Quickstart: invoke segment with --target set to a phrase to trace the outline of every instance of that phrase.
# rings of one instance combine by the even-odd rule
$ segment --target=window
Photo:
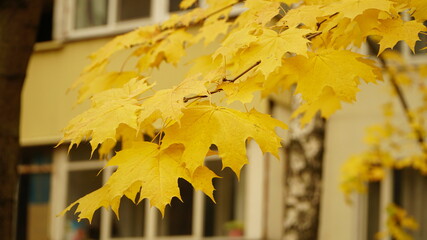
[[[63,14],[59,15],[64,17],[58,17],[57,22],[63,24],[63,34],[62,38],[69,39],[75,39],[115,34],[126,32],[143,25],[158,23],[167,19],[170,13],[180,11],[179,6],[180,0],[69,0],[62,2],[57,6]],[[203,3],[195,3],[198,5]]]
[[[424,205],[427,201],[427,176],[422,175],[418,170],[412,169],[404,169],[400,170],[395,170],[394,175],[394,181],[395,185],[393,197],[396,204],[406,210],[410,216],[414,217],[420,227],[417,231],[409,232],[409,233],[413,238],[414,240],[418,240],[427,239],[427,230],[425,227],[427,223],[427,209]]]
[[[40,20],[36,38],[36,42],[44,42],[53,40],[53,0],[47,0],[43,2],[43,6],[42,11],[40,16]]]
[[[41,146],[39,147],[27,147],[22,149],[22,159],[18,169],[20,176],[18,199],[18,219],[16,239],[21,240],[29,240],[48,239],[49,233],[49,212],[51,173],[50,175],[52,157],[51,150],[53,146]]]
[[[97,210],[90,225],[86,219],[79,222],[73,214],[75,207],[63,217],[56,217],[57,213],[79,198],[101,187],[115,170],[113,167],[106,168],[99,174],[100,169],[104,167],[105,162],[97,160],[95,155],[92,160],[87,160],[91,151],[89,144],[82,144],[78,148],[73,150],[67,156],[67,146],[61,146],[55,150],[53,158],[53,167],[52,198],[51,203],[53,211],[51,218],[51,239],[74,239],[79,236],[83,236],[89,239],[106,239],[141,238],[155,239],[165,237],[169,239],[182,238],[190,238],[205,239],[223,237],[227,239],[229,223],[238,223],[242,226],[244,221],[245,193],[245,185],[246,171],[242,170],[240,182],[229,168],[222,170],[221,161],[216,157],[207,158],[206,165],[218,175],[223,178],[214,180],[214,185],[217,190],[214,192],[216,203],[199,191],[194,191],[191,185],[181,178],[178,182],[181,190],[181,195],[183,202],[176,198],[172,199],[171,206],[166,207],[165,215],[163,218],[158,210],[150,207],[146,199],[136,206],[131,201],[124,197],[119,208],[120,214],[120,220],[118,220],[112,211]],[[242,231],[239,236],[243,236]]]

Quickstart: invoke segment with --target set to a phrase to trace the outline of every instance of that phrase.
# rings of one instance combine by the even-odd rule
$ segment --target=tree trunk
[[[288,240],[314,240],[318,238],[319,213],[320,205],[323,154],[324,146],[325,120],[318,115],[311,122],[301,129],[299,118],[293,119],[290,123],[290,137],[286,152],[285,188],[284,201],[285,205],[284,210],[284,224],[283,239]],[[293,111],[299,104],[300,100],[294,97],[292,105]]]
[[[0,181],[1,185],[0,190],[0,233],[1,239],[9,240],[14,239],[15,234],[15,222],[17,198],[17,189],[19,176],[17,172],[17,165],[20,159],[19,128],[21,97],[21,92],[25,77],[29,59],[33,50],[41,10],[42,0],[0,0],[0,112]]]

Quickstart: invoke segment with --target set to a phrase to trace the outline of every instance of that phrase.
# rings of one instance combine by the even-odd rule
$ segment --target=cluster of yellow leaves
[[[237,175],[246,162],[246,142],[252,139],[256,141],[264,152],[276,154],[281,143],[274,128],[286,128],[285,124],[255,110],[241,112],[231,109],[227,105],[236,101],[243,103],[251,102],[255,93],[260,92],[264,97],[273,92],[289,90],[295,84],[295,94],[300,94],[304,102],[294,115],[304,114],[302,124],[307,123],[319,110],[324,117],[328,117],[341,107],[341,102],[354,102],[361,80],[371,84],[382,79],[379,68],[368,57],[353,51],[353,47],[359,47],[369,36],[378,35],[381,50],[392,47],[402,39],[413,49],[420,31],[426,30],[422,23],[426,5],[423,1],[357,0],[327,1],[323,0],[307,0],[289,10],[284,4],[290,5],[300,1],[291,0],[207,0],[207,9],[195,8],[181,15],[172,15],[169,20],[154,26],[146,26],[117,37],[90,56],[91,62],[72,87],[79,88],[79,102],[91,98],[92,107],[71,121],[64,131],[64,139],[60,142],[70,141],[72,146],[86,139],[90,140],[93,150],[101,144],[100,151],[104,155],[112,149],[118,140],[123,140],[122,149],[107,164],[119,167],[104,187],[76,201],[65,212],[78,203],[79,218],[90,218],[99,207],[112,208],[117,214],[121,197],[125,196],[137,202],[147,197],[161,212],[174,196],[180,198],[177,180],[181,177],[211,197],[213,192],[212,179],[217,176],[204,165],[204,159],[212,145],[216,146],[224,167],[230,167]],[[193,61],[193,66],[182,83],[168,89],[153,91],[152,87],[157,80],[149,77],[150,71],[164,63],[176,65],[185,54],[188,47],[203,41],[205,45],[213,42],[221,36],[220,46],[212,52]],[[108,65],[117,52],[130,53],[129,59],[135,59],[136,64],[130,70],[109,72]],[[416,20],[403,22],[399,13],[408,10]],[[242,13],[230,19],[231,10],[238,4],[243,4]],[[195,4],[196,0],[183,0],[180,5],[184,10]],[[153,142],[143,141],[143,133],[153,137]],[[198,32],[188,31],[194,25],[198,25]],[[212,95],[221,92],[218,100],[214,101]]]
[[[427,146],[425,143],[425,125],[423,118],[427,112],[427,92],[425,91],[424,82],[427,75],[424,71],[425,66],[409,66],[397,52],[390,51],[386,51],[380,54],[383,62],[386,66],[386,72],[391,82],[394,86],[391,95],[399,95],[396,97],[401,98],[399,107],[403,108],[404,118],[407,124],[394,124],[395,121],[399,122],[399,116],[395,115],[395,110],[392,102],[386,103],[383,107],[384,123],[368,127],[366,133],[364,141],[369,147],[366,151],[360,154],[350,157],[344,165],[342,169],[342,182],[341,187],[345,195],[348,199],[349,195],[354,192],[366,192],[367,183],[374,181],[382,181],[387,171],[394,169],[411,168],[418,170],[422,174],[427,175]],[[418,230],[418,225],[414,219],[407,214],[405,210],[391,203],[387,208],[388,217],[387,222],[387,232],[378,232],[375,239],[381,239],[387,236],[391,236],[396,239],[403,240],[411,240],[413,239],[407,230]],[[403,92],[415,87],[422,99],[418,99],[418,105],[415,105],[410,108],[407,102],[408,100]]]
[[[413,217],[409,216],[407,212],[403,209],[391,203],[387,207],[387,223],[388,233],[385,232],[381,232],[376,235],[376,239],[380,239],[385,238],[388,234],[392,237],[397,240],[412,240],[413,238],[407,232],[407,230],[416,230],[419,228],[419,224],[415,220]]]

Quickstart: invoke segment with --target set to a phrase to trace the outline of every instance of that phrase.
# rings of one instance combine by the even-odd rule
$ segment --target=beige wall
[[[33,55],[31,59],[28,71],[28,75],[24,87],[22,101],[21,132],[21,144],[26,145],[55,144],[61,137],[61,131],[72,118],[83,111],[88,108],[89,104],[76,105],[77,91],[66,92],[74,81],[79,75],[81,71],[89,62],[86,56],[98,49],[109,40],[108,38],[66,43],[61,45],[60,49],[54,49],[46,51],[36,51]],[[181,69],[171,74],[173,66],[163,66],[161,71],[155,71],[154,76],[156,78],[165,79],[157,84],[157,87],[173,86],[183,73]],[[112,62],[112,69],[119,69],[120,60]]]
[[[74,80],[78,77],[81,70],[89,61],[85,58],[88,54],[101,46],[107,40],[102,39],[90,41],[69,43],[62,46],[63,48],[46,51],[36,51],[31,58],[26,81],[24,86],[22,98],[21,129],[20,137],[22,145],[54,144],[61,138],[61,129],[64,128],[69,120],[88,106],[77,106],[73,108],[76,98],[76,92],[69,92],[67,95],[67,90]]]
[[[343,106],[343,109],[331,117],[327,124],[325,158],[323,173],[323,180],[324,182],[321,203],[321,223],[320,234],[321,240],[338,239],[354,240],[359,239],[361,232],[360,225],[366,224],[366,219],[357,218],[363,215],[363,208],[358,207],[357,197],[351,206],[344,201],[344,196],[339,187],[341,172],[341,167],[349,156],[360,153],[367,147],[363,142],[366,127],[370,125],[382,123],[383,118],[381,105],[390,99],[385,82],[376,85],[372,84],[367,85],[363,84],[357,96],[357,102],[353,104],[347,104]]]

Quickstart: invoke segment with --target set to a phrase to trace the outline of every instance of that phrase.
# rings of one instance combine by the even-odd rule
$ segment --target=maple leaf
[[[109,139],[116,141],[116,130],[120,124],[125,124],[132,128],[137,129],[138,125],[137,120],[137,115],[140,109],[137,99],[134,98],[143,93],[152,87],[147,84],[144,80],[133,79],[121,88],[111,89],[95,95],[92,99],[92,104],[91,108],[71,120],[66,128],[63,130],[64,134],[63,139],[57,144],[59,145],[66,140],[71,140],[71,143],[69,147],[71,149],[74,144],[78,144],[84,139],[91,137],[90,143],[92,147],[92,152],[96,149],[98,145]]]
[[[212,56],[215,60],[219,55],[226,57],[230,57],[234,55],[241,49],[248,48],[251,43],[255,42],[258,38],[253,33],[259,28],[255,25],[249,25],[245,27],[231,32],[222,42],[221,47],[218,48]]]
[[[112,88],[120,88],[131,79],[132,79],[138,76],[138,73],[133,71],[126,71],[124,72],[110,72],[100,73],[92,75],[87,76],[87,81],[81,86],[79,90],[78,103],[80,103],[89,98],[95,94]]]
[[[414,10],[412,14],[416,19],[420,21],[424,21],[427,20],[427,2],[423,0],[410,0],[409,2],[410,6],[412,6]]]
[[[79,204],[74,213],[78,213],[78,219],[87,218],[90,222],[94,212],[101,207],[107,208],[111,207],[119,218],[119,210],[120,201],[123,196],[127,197],[136,203],[141,202],[144,198],[148,198],[151,205],[159,209],[163,215],[165,206],[170,203],[171,199],[174,197],[181,199],[178,184],[178,178],[188,178],[185,168],[180,163],[183,148],[175,145],[160,151],[157,144],[145,142],[134,143],[131,148],[119,152],[107,163],[106,167],[111,166],[118,166],[117,170],[112,174],[103,187],[79,199],[68,206],[61,214],[63,214],[71,209],[74,205]],[[136,193],[141,193],[137,202],[136,201]]]
[[[155,45],[151,47],[145,55],[141,57],[137,64],[137,68],[142,72],[149,68],[158,67],[163,60],[169,63],[176,65],[179,61],[185,54],[185,49],[191,42],[193,35],[185,31],[185,29],[181,29],[179,30],[173,31],[162,39],[158,41]]]
[[[246,1],[245,2],[245,7],[249,9],[250,10],[246,11],[247,16],[241,17],[243,18],[239,21],[245,20],[245,22],[255,22],[264,25],[277,15],[278,15],[280,7],[280,3],[278,2],[269,1],[265,0],[248,0]],[[247,21],[249,17],[252,20]]]
[[[138,121],[142,122],[154,114],[159,113],[163,120],[179,121],[182,114],[182,110],[185,106],[184,98],[193,95],[206,94],[207,90],[205,86],[206,81],[199,80],[199,75],[195,75],[187,78],[178,85],[172,88],[168,89],[164,89],[157,92],[152,96],[146,99],[141,105],[141,112]]]
[[[286,66],[292,69],[288,70],[293,72],[298,78],[296,93],[301,93],[303,99],[310,103],[318,100],[321,95],[324,88],[329,87],[333,90],[334,94],[342,101],[351,102],[355,100],[356,93],[358,92],[359,78],[363,79],[367,82],[375,82],[382,79],[380,69],[374,66],[374,62],[363,58],[363,55],[345,50],[324,49],[314,53],[309,51],[308,58],[297,56],[286,59]]]
[[[239,68],[234,71],[241,72],[248,67],[248,65],[261,60],[261,64],[257,67],[264,75],[266,77],[282,65],[282,59],[284,58],[285,54],[289,52],[305,56],[307,55],[307,45],[309,41],[304,36],[313,31],[307,29],[289,28],[288,30],[278,33],[270,29],[260,28],[262,32],[252,44],[247,48],[238,53],[233,60]]]
[[[179,7],[182,9],[186,9],[192,6],[196,3],[197,0],[182,0],[180,3]]]
[[[88,66],[85,70],[86,72],[91,70],[92,68],[101,63],[109,58],[115,53],[121,50],[132,47],[134,45],[145,43],[151,41],[154,36],[160,33],[157,26],[148,26],[144,27],[141,27],[130,32],[116,37],[101,48],[97,51],[93,53],[89,56],[92,61],[91,65]]]
[[[393,4],[393,2],[386,0],[347,0],[343,1],[337,1],[325,6],[324,10],[327,15],[331,15],[337,12],[341,12],[345,18],[353,19],[357,16],[363,14],[367,10],[371,9],[375,9],[387,12],[389,11]]]
[[[281,18],[278,23],[279,26],[283,26],[296,27],[301,24],[303,24],[308,27],[314,30],[318,21],[317,18],[326,15],[323,11],[320,5],[305,5],[294,9],[290,9],[286,14],[286,15]]]
[[[231,109],[210,105],[205,103],[186,108],[179,124],[175,124],[169,127],[164,130],[165,136],[162,142],[162,147],[167,147],[176,143],[182,143],[185,148],[182,159],[188,169],[193,173],[198,167],[203,165],[204,159],[212,144],[217,145],[219,155],[222,159],[223,164],[223,168],[230,167],[239,177],[240,169],[247,163],[246,150],[246,141],[250,138],[254,139],[260,146],[263,152],[269,152],[277,156],[280,145],[280,139],[274,131],[274,127],[288,128],[285,124],[278,120],[272,118],[266,114],[262,114],[254,110],[249,113],[244,113]]]
[[[214,198],[213,193],[215,189],[212,183],[212,179],[215,178],[220,178],[216,174],[207,167],[205,166],[200,166],[192,173],[194,174],[190,174],[188,170],[185,179],[192,184],[192,185],[196,190],[200,190],[210,197],[213,202],[215,202]]]
[[[322,93],[319,97],[317,101],[309,103],[305,102],[300,105],[292,114],[293,119],[294,118],[303,113],[303,117],[301,119],[301,125],[305,125],[309,123],[313,118],[319,110],[323,118],[328,118],[335,112],[341,108],[340,99],[335,95],[330,87],[325,87]]]
[[[254,96],[254,93],[263,89],[264,76],[258,73],[257,74],[253,74],[245,77],[245,78],[235,82],[224,82],[218,85],[218,88],[221,88],[225,92],[227,104],[229,104],[235,101],[239,101],[243,103],[247,103],[251,102]]]
[[[406,42],[412,51],[414,51],[415,43],[416,41],[420,40],[418,35],[420,31],[425,31],[427,29],[422,23],[415,21],[408,21],[404,22],[401,18],[395,18],[391,19],[379,20],[381,24],[374,30],[373,29],[372,34],[378,35],[382,37],[379,43],[380,47],[378,55],[382,53],[386,48],[392,48],[396,45],[398,41],[402,40]]]
[[[200,41],[200,39],[204,39],[204,42],[205,46],[212,42],[221,34],[225,34],[228,30],[228,29],[231,24],[226,21],[226,19],[222,19],[215,22],[205,22],[205,24],[199,29],[199,33],[196,37],[195,42]]]

